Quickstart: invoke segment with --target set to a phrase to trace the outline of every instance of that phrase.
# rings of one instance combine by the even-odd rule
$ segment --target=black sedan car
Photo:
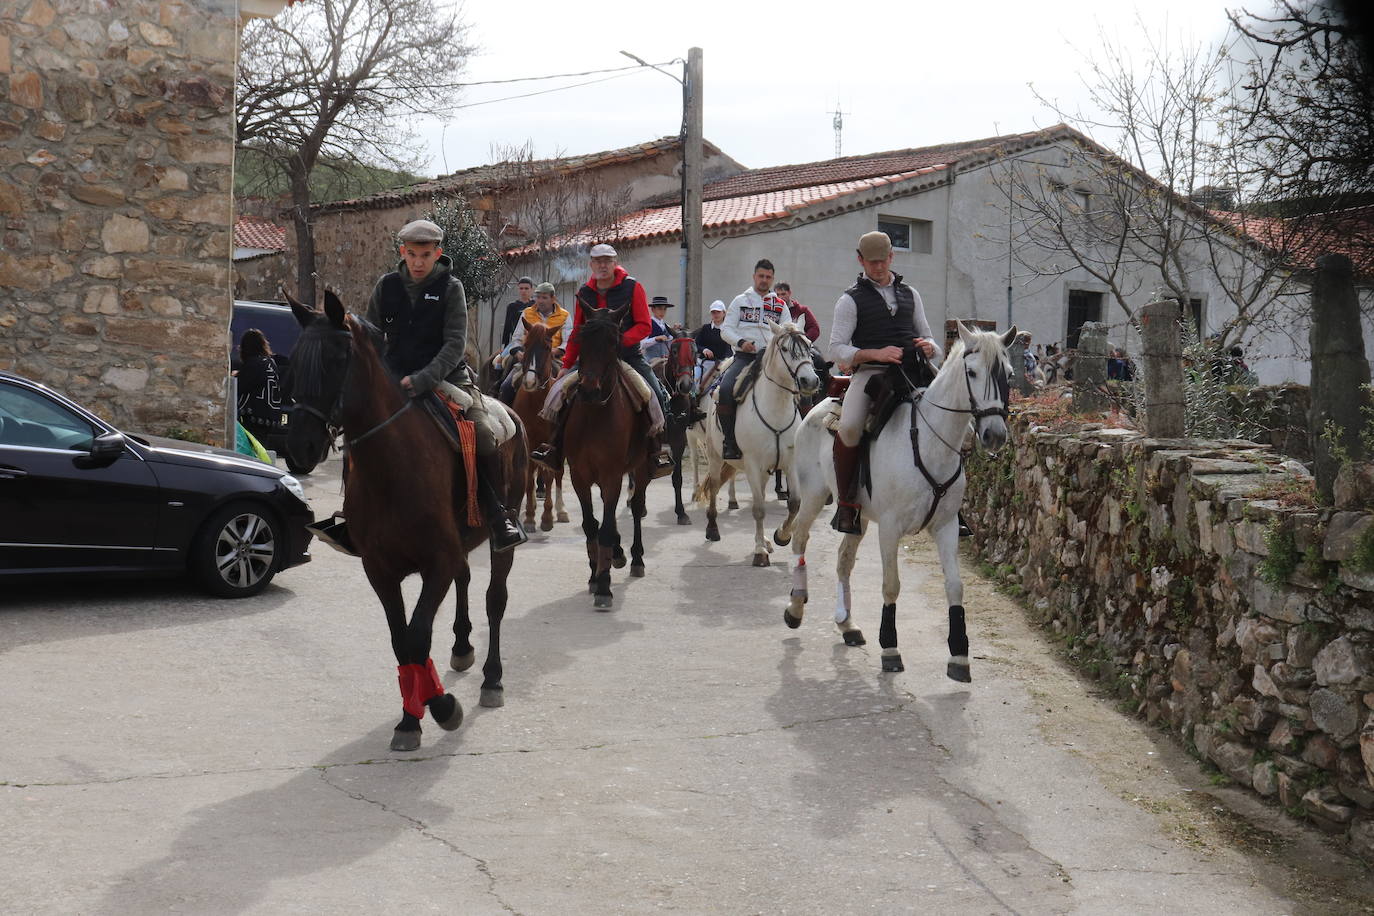
[[[279,571],[309,561],[311,511],[299,481],[276,468],[225,450],[176,440],[123,433],[58,393],[15,374],[0,371],[0,578],[38,575],[191,573],[209,592],[226,597],[246,597],[260,592]]]

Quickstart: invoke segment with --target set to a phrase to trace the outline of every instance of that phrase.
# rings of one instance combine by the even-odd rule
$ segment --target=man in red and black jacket
[[[664,417],[669,413],[668,397],[644,357],[639,344],[649,333],[652,327],[647,295],[643,286],[618,264],[616,251],[610,244],[601,243],[592,247],[590,254],[590,279],[577,291],[572,333],[566,343],[560,382],[576,364],[580,353],[580,331],[589,309],[620,309],[628,303],[630,307],[623,315],[619,357],[639,374],[654,393]],[[563,422],[566,412],[551,390],[549,399],[559,404],[553,441],[531,451],[531,459],[554,468],[561,467]],[[651,449],[657,453],[654,459],[654,477],[672,472],[672,460],[663,445],[662,433],[652,438]]]

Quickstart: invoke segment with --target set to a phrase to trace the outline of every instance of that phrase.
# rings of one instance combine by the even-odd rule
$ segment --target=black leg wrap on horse
[[[967,656],[969,644],[966,629],[964,607],[957,605],[948,607],[949,627],[948,645],[950,656]]]
[[[896,648],[898,643],[895,619],[896,604],[886,604],[882,606],[879,640],[880,646],[885,649]]]

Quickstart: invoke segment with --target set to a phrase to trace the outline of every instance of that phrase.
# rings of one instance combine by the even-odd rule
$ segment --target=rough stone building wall
[[[294,293],[295,278],[290,265],[282,254],[271,254],[234,262],[234,294],[237,299],[277,301],[281,298],[279,286],[283,285]]]
[[[20,0],[0,3],[0,283],[0,365],[48,384],[122,426],[154,433],[177,427],[211,438],[222,428],[231,292],[233,74],[238,35],[235,4],[210,0],[121,0],[113,5],[86,0]]]
[[[1144,719],[1169,727],[1181,741],[1235,782],[1281,802],[1290,812],[1348,840],[1367,860],[1374,855],[1374,511],[1289,509],[1264,496],[1292,476],[1275,453],[1250,443],[1146,439],[1122,429],[1059,435],[1024,415],[1015,417],[1013,445],[995,459],[973,459],[965,511],[980,555],[1005,581],[1024,591],[1035,612],[1089,672],[1094,673]]]

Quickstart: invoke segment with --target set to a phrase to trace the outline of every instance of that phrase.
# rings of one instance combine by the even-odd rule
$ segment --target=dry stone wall
[[[156,433],[178,428],[211,439],[222,429],[232,281],[233,70],[238,38],[236,5],[208,0],[124,0],[112,5],[94,0],[0,0],[0,289],[0,366],[47,383],[122,426]]]
[[[1344,835],[1365,858],[1374,856],[1374,512],[1348,509],[1290,509],[1265,495],[1284,492],[1302,467],[1254,443],[1146,439],[1130,431],[1089,427],[1081,433],[1058,434],[1026,414],[1015,417],[1014,443],[999,456],[972,458],[965,512],[975,530],[975,548],[992,572],[1024,595],[1044,624],[1067,643],[1072,656],[1119,694],[1126,707],[1165,727],[1228,777],[1333,833]]]

